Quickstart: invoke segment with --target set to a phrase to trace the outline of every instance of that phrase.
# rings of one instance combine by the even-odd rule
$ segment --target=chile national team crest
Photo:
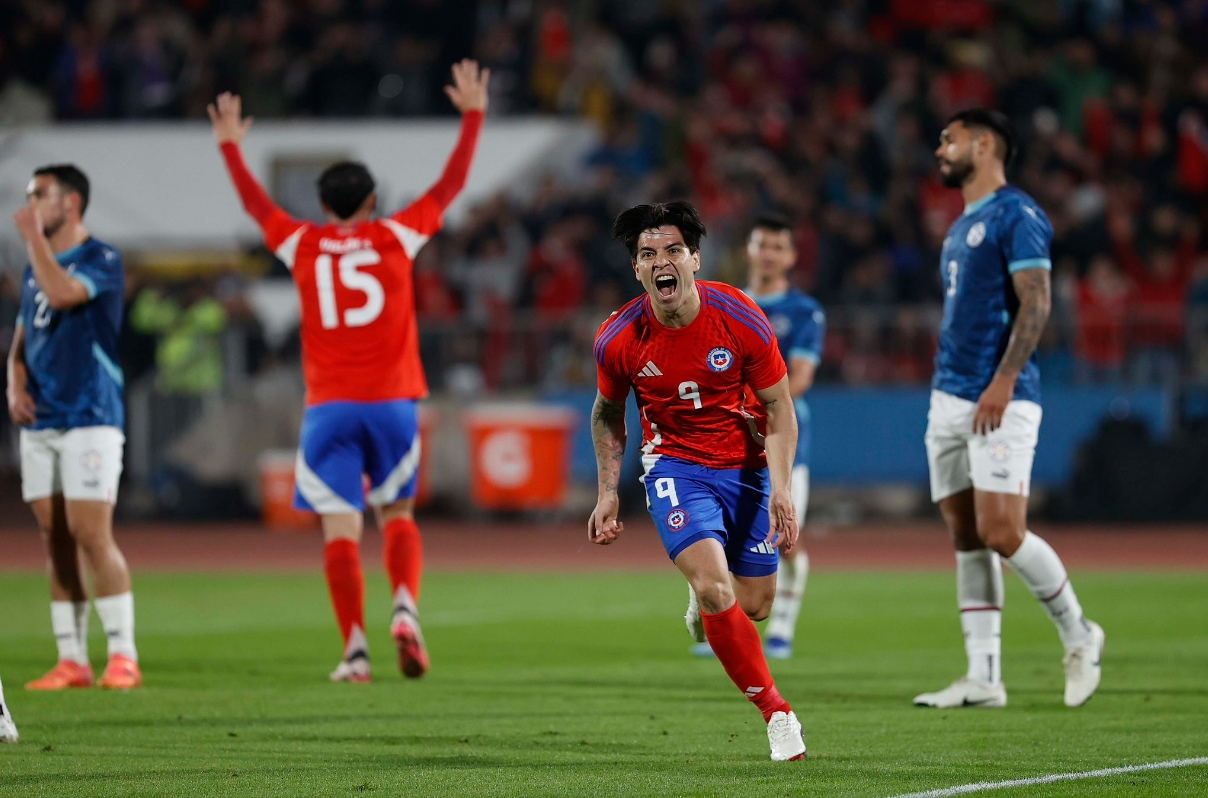
[[[708,364],[711,370],[719,373],[728,370],[732,364],[734,359],[733,353],[729,350],[723,347],[716,347],[709,352],[708,357]]]
[[[666,521],[667,527],[673,531],[679,531],[685,526],[689,518],[688,514],[681,509],[673,509],[667,516]]]

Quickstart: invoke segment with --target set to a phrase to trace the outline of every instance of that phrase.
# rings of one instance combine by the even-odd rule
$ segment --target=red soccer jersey
[[[300,297],[304,372],[308,405],[334,401],[376,401],[425,398],[428,390],[419,352],[412,268],[417,251],[440,229],[442,213],[464,184],[482,120],[480,111],[465,114],[460,139],[440,180],[421,199],[391,217],[359,223],[354,226],[318,225],[293,219],[269,199],[247,169],[235,144],[223,144],[223,155],[247,210],[261,226],[268,248],[290,269]]]
[[[643,428],[643,455],[666,455],[715,468],[765,468],[767,460],[762,446],[753,439],[743,407],[745,385],[759,391],[777,383],[788,373],[773,331],[761,309],[741,291],[721,282],[695,281],[702,301],[699,315],[685,328],[667,328],[655,318],[647,294],[628,303],[601,326],[595,342],[599,392],[608,400],[623,401],[633,386]]]

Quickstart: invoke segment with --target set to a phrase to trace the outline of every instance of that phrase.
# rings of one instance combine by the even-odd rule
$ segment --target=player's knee
[[[72,537],[87,558],[92,559],[106,556],[115,545],[112,535],[109,529],[101,525],[85,524],[72,525],[70,531]]]
[[[724,612],[734,605],[736,598],[728,579],[721,581],[710,579],[699,579],[693,583],[693,588],[696,593],[703,612],[713,614]]]
[[[761,595],[745,597],[740,601],[742,610],[751,620],[756,622],[764,620],[770,616],[775,594]]]
[[[978,529],[982,545],[1005,556],[1013,555],[1023,540],[1024,530],[1018,528],[1012,519],[1006,517],[990,516],[979,519],[979,525]]]

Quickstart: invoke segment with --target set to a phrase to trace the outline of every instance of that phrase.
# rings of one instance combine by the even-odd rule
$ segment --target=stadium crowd
[[[0,6],[0,118],[147,119],[201,117],[205,102],[224,89],[242,93],[247,110],[259,118],[400,116],[452,113],[440,91],[453,58],[471,53],[492,70],[491,115],[546,113],[584,116],[603,131],[580,176],[548,176],[531,195],[495,197],[427,247],[417,263],[417,298],[429,331],[470,319],[480,332],[472,339],[433,338],[450,379],[491,386],[541,376],[555,383],[591,382],[583,357],[601,314],[635,291],[624,250],[609,240],[609,221],[618,208],[651,198],[694,197],[707,219],[706,275],[741,283],[744,229],[756,213],[779,210],[796,225],[800,262],[793,278],[827,307],[832,324],[821,378],[860,382],[916,382],[928,379],[940,298],[937,260],[945,229],[962,208],[959,193],[940,187],[932,154],[942,122],[955,110],[972,105],[998,106],[1012,118],[1023,145],[1010,177],[1039,200],[1054,224],[1054,321],[1042,349],[1047,380],[1171,382],[1186,376],[1208,378],[1208,64],[1197,56],[1208,42],[1208,0],[1089,0],[1085,2],[990,2],[986,0],[718,0],[691,2],[519,0],[183,0],[28,0]],[[568,327],[550,351],[516,345]]]

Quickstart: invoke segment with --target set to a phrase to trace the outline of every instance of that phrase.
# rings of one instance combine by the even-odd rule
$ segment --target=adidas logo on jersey
[[[648,361],[645,367],[639,372],[638,376],[652,377],[657,376],[662,376],[663,374],[652,361]]]
[[[763,554],[771,554],[775,553],[775,549],[765,541],[755,546],[748,549],[749,552]]]

